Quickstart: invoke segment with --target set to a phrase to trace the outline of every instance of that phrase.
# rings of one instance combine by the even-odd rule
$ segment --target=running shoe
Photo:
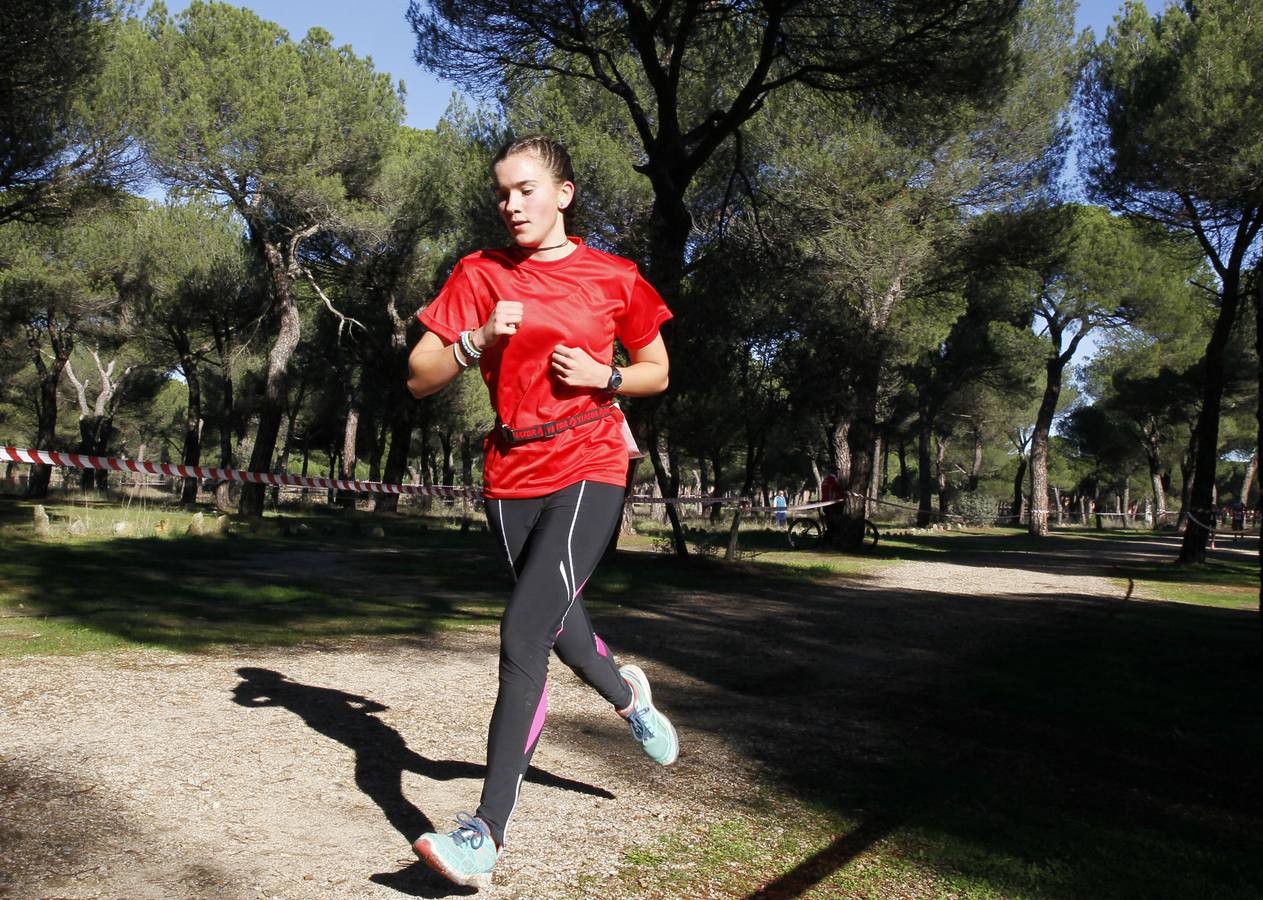
[[[675,730],[669,720],[653,706],[650,685],[643,671],[635,665],[625,665],[619,669],[620,674],[633,690],[633,708],[631,713],[626,717],[635,740],[640,743],[646,754],[657,763],[664,766],[670,765],[676,760],[678,753],[678,742]]]
[[[491,874],[499,855],[487,826],[481,819],[462,813],[457,816],[458,828],[447,834],[425,833],[412,846],[417,855],[433,869],[454,883],[484,889],[491,886]]]

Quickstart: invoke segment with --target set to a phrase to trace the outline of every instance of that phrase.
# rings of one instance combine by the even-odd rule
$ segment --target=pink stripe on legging
[[[603,657],[608,657],[609,655],[608,649],[606,645],[600,637],[594,633],[593,635],[597,652]]]
[[[536,709],[523,753],[529,753],[541,733],[546,718],[548,705],[548,687],[546,680],[544,689]]]

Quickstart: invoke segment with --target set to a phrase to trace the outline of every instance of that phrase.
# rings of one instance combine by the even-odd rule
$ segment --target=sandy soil
[[[494,696],[497,635],[486,628],[418,640],[346,643],[335,648],[229,652],[195,655],[131,652],[73,658],[29,658],[0,662],[0,895],[27,898],[198,898],[435,897],[461,894],[417,863],[408,842],[423,830],[448,829],[455,814],[477,806],[485,732]],[[656,768],[629,739],[625,725],[564,667],[554,663],[548,724],[488,897],[535,898],[626,895],[616,875],[626,850],[721,810],[767,780],[743,723],[713,713],[743,689],[757,717],[779,708],[734,676],[716,686],[671,664],[672,655],[620,651],[620,662],[638,662],[649,674],[662,707],[675,718],[682,744],[681,759],[669,769]],[[1052,595],[1119,597],[1117,584],[1089,574],[917,562],[894,565],[866,584],[832,586],[839,598],[855,596],[875,609],[911,592],[983,594],[1000,601]],[[757,633],[758,624],[793,608],[791,598],[698,599],[710,623],[732,635]],[[628,610],[623,646],[648,647],[629,636],[658,634],[657,612]],[[826,722],[802,740],[831,740],[836,725]]]

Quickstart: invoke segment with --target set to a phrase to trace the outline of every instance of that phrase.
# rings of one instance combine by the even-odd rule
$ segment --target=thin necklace
[[[566,240],[558,244],[546,247],[528,248],[518,247],[529,253],[543,252],[561,248],[571,243],[568,237]]]

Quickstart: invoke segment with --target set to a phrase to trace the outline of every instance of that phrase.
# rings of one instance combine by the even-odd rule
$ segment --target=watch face
[[[612,371],[607,387],[610,390],[616,390],[621,386],[622,380],[621,372],[615,368]]]

